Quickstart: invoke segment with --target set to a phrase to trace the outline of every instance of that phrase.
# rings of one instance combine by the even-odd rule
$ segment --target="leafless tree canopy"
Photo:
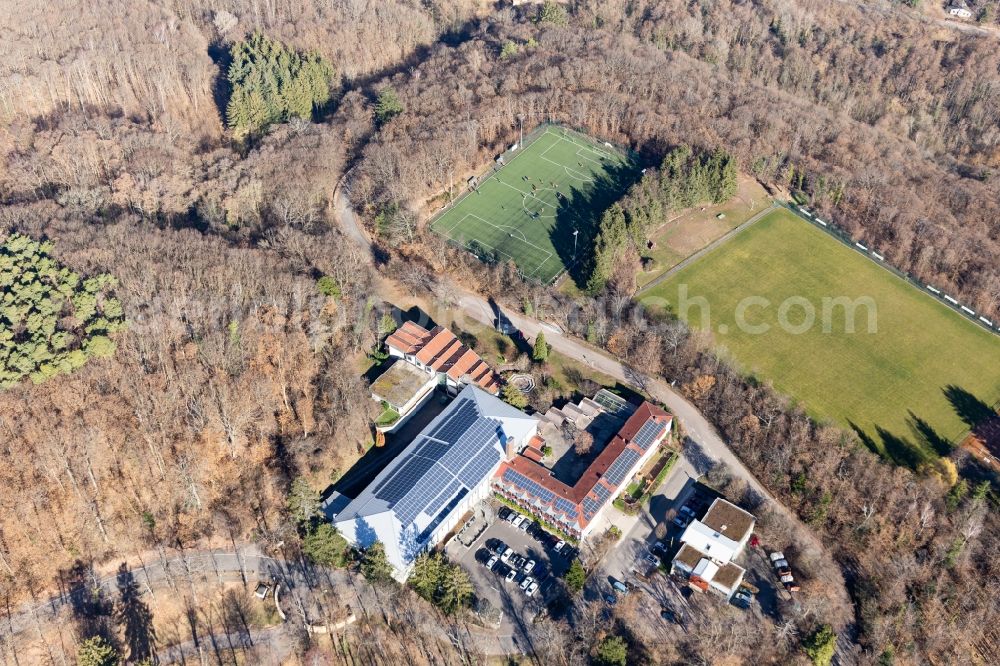
[[[628,146],[653,162],[675,144],[726,148],[747,172],[780,189],[798,178],[816,208],[900,266],[1000,321],[1000,52],[994,32],[957,31],[926,11],[920,19],[888,2],[856,3],[825,0],[584,0],[572,3],[566,26],[536,21],[537,6],[497,8],[482,0],[231,1],[199,0],[20,3],[0,2],[0,236],[12,231],[52,239],[57,259],[81,273],[113,273],[129,324],[114,357],[37,386],[22,384],[0,397],[0,547],[1,590],[15,601],[48,590],[60,570],[154,547],[204,544],[216,536],[281,541],[289,480],[305,475],[319,486],[359,457],[375,407],[357,370],[359,358],[377,339],[371,259],[334,228],[333,190],[352,166],[350,196],[368,219],[391,206],[398,214],[378,240],[379,271],[416,295],[451,304],[462,285],[521,304],[525,297],[568,330],[605,346],[633,366],[670,378],[708,415],[755,474],[829,544],[829,553],[796,552],[804,578],[803,613],[761,629],[729,615],[674,643],[642,629],[639,610],[622,605],[609,629],[591,603],[529,627],[540,658],[553,663],[585,663],[589,650],[611,630],[628,636],[635,661],[692,663],[798,660],[801,635],[819,622],[855,627],[862,657],[873,662],[890,653],[905,662],[970,663],[996,652],[984,628],[998,626],[996,497],[949,491],[937,477],[884,465],[853,436],[811,420],[769,387],[750,382],[712,353],[706,340],[677,323],[651,325],[632,306],[630,275],[617,276],[608,302],[568,298],[525,284],[507,264],[487,269],[428,234],[423,223],[448,186],[476,172],[524,126],[554,120]],[[336,73],[335,100],[318,121],[286,123],[251,143],[237,143],[224,129],[226,47],[253,30],[328,59]],[[360,625],[361,661],[474,661],[479,653],[456,623],[440,635],[440,620],[416,597],[403,593],[383,604],[392,626],[368,618]],[[373,122],[373,100],[391,84],[405,110],[379,128]],[[854,608],[829,601],[833,566],[846,580]],[[341,296],[325,297],[315,286],[322,275],[335,280]],[[402,645],[406,622],[416,626],[419,645]],[[734,482],[732,496],[753,503],[752,494]],[[504,42],[516,43],[518,52],[500,60]],[[766,528],[801,543],[779,523]]]

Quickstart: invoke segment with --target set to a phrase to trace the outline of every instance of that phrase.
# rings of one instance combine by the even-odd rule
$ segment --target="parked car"
[[[520,523],[519,527],[522,531],[527,532],[531,529],[534,523],[530,518],[526,518]]]
[[[614,595],[610,594],[606,594],[605,596],[604,594],[604,599],[608,604],[612,606],[616,604],[617,603],[617,599]]]
[[[554,548],[555,552],[561,552],[564,547],[566,546],[566,542],[562,540],[560,540],[555,544]]]
[[[513,548],[507,547],[501,556],[501,561],[505,563],[509,563],[511,558],[514,554]]]
[[[676,612],[666,606],[662,606],[660,612],[661,618],[671,623],[680,624],[680,618]]]
[[[526,519],[524,516],[518,515],[512,519],[512,525],[515,527],[520,527],[520,526]]]
[[[660,559],[656,556],[651,554],[647,554],[643,559],[652,566],[657,567],[660,565]]]
[[[661,541],[657,541],[649,548],[650,552],[656,555],[661,556],[666,555],[667,551],[665,544]]]
[[[622,595],[627,595],[629,592],[629,588],[622,582],[615,579],[612,583],[612,587],[616,591]]]
[[[530,583],[526,590],[525,589],[526,596],[531,597],[535,594],[539,587],[538,583],[533,581],[534,582]]]
[[[771,562],[773,563],[779,560],[784,560],[785,558],[784,554],[780,551],[776,551],[771,553],[769,557]]]
[[[686,505],[684,505],[679,509],[677,516],[673,519],[674,524],[681,528],[686,528],[689,523],[694,519],[695,515],[694,511]]]
[[[509,521],[510,517],[513,512],[510,508],[506,507],[501,507],[498,513],[499,519],[505,521]]]
[[[510,582],[514,581],[517,574],[516,570],[512,569],[511,568],[505,577],[506,582]]]
[[[527,576],[521,581],[519,586],[521,590],[526,591],[529,585],[533,583],[534,579],[530,576]]]
[[[787,560],[782,559],[773,562],[774,568],[779,575],[791,574],[791,569],[787,561]]]
[[[732,603],[740,608],[747,609],[751,606],[753,597],[749,592],[743,589],[739,589],[733,596],[731,600]]]
[[[489,570],[493,570],[499,560],[498,556],[494,555],[490,557],[486,564],[486,566]]]
[[[498,541],[495,545],[492,552],[498,556],[502,555],[508,548],[504,541]]]
[[[527,573],[531,574],[536,564],[536,562],[532,559],[528,559],[523,565],[523,570]]]
[[[517,569],[521,569],[525,563],[525,559],[523,556],[515,554],[509,558],[509,564]]]

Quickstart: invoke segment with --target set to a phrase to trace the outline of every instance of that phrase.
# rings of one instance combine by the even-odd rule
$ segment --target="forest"
[[[322,490],[360,456],[376,411],[356,362],[378,341],[381,306],[370,293],[377,271],[409,290],[447,303],[455,285],[542,308],[571,331],[613,352],[629,364],[672,379],[716,425],[750,469],[824,541],[848,586],[851,609],[824,600],[822,567],[817,564],[811,603],[797,624],[736,638],[722,626],[705,627],[676,646],[636,633],[629,645],[650,662],[711,663],[751,659],[788,663],[806,659],[802,642],[825,622],[850,635],[848,650],[862,663],[982,663],[997,647],[986,631],[1000,622],[990,582],[1000,578],[996,495],[958,454],[958,473],[889,467],[852,434],[813,421],[776,391],[742,376],[712,352],[709,342],[676,322],[658,320],[631,304],[634,282],[611,275],[594,297],[570,298],[523,284],[503,265],[488,270],[448,248],[419,224],[454,180],[474,174],[516,136],[518,122],[556,121],[633,149],[652,167],[685,144],[701,155],[724,151],[740,170],[800,197],[896,264],[1000,321],[1000,54],[995,36],[961,32],[877,4],[813,0],[582,0],[567,7],[499,7],[480,1],[352,0],[340,3],[113,0],[95,7],[59,2],[0,12],[0,37],[9,49],[0,69],[0,239],[33,238],[57,266],[82,277],[114,276],[98,290],[112,345],[40,383],[23,380],[0,393],[0,447],[9,464],[0,473],[0,597],[8,607],[45,595],[77,563],[96,565],[133,553],[240,540],[272,545],[299,538],[286,501],[295,478]],[[257,33],[314,64],[327,87],[242,133],[226,111],[236,89],[233,46]],[[421,660],[397,648],[401,622],[419,623],[421,641],[437,616],[419,596],[363,588],[382,615],[366,624],[383,658]],[[578,617],[579,646],[563,618],[533,626],[541,660],[582,664],[605,638],[596,609]],[[351,169],[350,198],[372,226],[387,209],[406,224],[379,224],[378,264],[336,229],[333,190]],[[87,327],[68,320],[49,330],[83,337]],[[69,353],[87,343],[59,336]],[[455,642],[426,650],[455,656]]]

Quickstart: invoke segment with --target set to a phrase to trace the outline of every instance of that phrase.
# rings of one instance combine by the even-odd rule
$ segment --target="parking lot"
[[[555,550],[560,540],[534,524],[527,531],[497,516],[469,548],[455,541],[449,544],[449,554],[466,568],[479,596],[487,599],[504,613],[504,623],[517,624],[520,620],[529,621],[545,603],[554,579],[563,574],[577,553],[568,543]],[[501,509],[500,515],[506,515],[509,510]]]

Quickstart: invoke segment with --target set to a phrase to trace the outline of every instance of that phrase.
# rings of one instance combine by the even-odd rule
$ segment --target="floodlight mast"
[[[574,253],[573,257],[575,262],[577,251],[577,245],[579,229],[575,229],[573,233],[574,237]]]

